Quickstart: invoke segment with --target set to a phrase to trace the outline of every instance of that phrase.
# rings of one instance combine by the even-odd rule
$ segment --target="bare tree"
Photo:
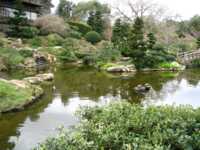
[[[116,10],[117,14],[126,19],[130,21],[132,21],[137,17],[143,18],[145,16],[151,16],[155,17],[159,19],[165,14],[166,10],[165,8],[157,4],[153,1],[147,0],[130,0],[126,1],[123,1],[123,4],[121,4],[113,8]]]

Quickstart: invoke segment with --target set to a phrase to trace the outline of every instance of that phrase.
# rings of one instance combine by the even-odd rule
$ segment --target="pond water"
[[[125,74],[120,75],[118,74],[113,75],[98,71],[94,69],[80,68],[70,66],[62,68],[56,68],[52,69],[55,75],[55,80],[52,84],[44,85],[43,86],[45,90],[45,95],[38,101],[21,112],[4,114],[0,116],[0,150],[28,150],[34,147],[40,142],[44,141],[49,136],[55,136],[58,132],[58,127],[62,126],[69,128],[76,124],[78,120],[73,113],[81,106],[94,105],[103,105],[113,101],[127,100],[132,103],[139,103],[143,105],[159,105],[168,104],[172,105],[187,104],[191,105],[196,108],[200,106],[200,70],[188,70],[178,73],[172,73],[168,72],[162,73],[155,72],[147,73],[139,73],[127,75]],[[134,89],[135,85],[149,83],[153,88],[148,94],[142,95],[135,93]],[[16,72],[15,73],[5,74],[0,74],[0,77],[9,78],[21,78],[25,75]]]

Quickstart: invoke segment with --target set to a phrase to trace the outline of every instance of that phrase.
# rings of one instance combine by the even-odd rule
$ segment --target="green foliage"
[[[134,105],[126,102],[120,103],[115,103],[108,106],[82,109],[79,114],[82,120],[80,124],[71,132],[61,132],[57,138],[50,138],[44,143],[38,146],[37,150],[101,150],[128,150],[132,150],[136,149],[141,150],[175,150],[179,149],[183,150],[196,149],[200,149],[200,140],[199,142],[200,134],[200,109],[194,109],[188,106],[182,106],[178,107],[166,106],[155,107],[153,106],[147,107],[143,107],[138,105]]]
[[[29,46],[38,47],[43,46],[43,38],[38,36],[37,36],[33,38],[28,41],[28,43],[31,45]]]
[[[200,66],[200,59],[196,59],[191,62],[191,66],[195,68],[199,68]]]
[[[83,22],[75,22],[69,21],[71,22],[68,22],[72,29],[73,29],[78,32],[79,32],[83,35],[84,35],[93,29],[92,28],[92,27],[87,24]]]
[[[92,31],[88,32],[85,36],[85,39],[89,42],[93,44],[95,44],[101,41],[101,37],[100,34],[94,31]]]
[[[19,37],[28,38],[32,38],[38,35],[39,34],[39,30],[38,29],[34,27],[30,27],[26,26],[27,27],[23,27],[19,30],[21,30],[21,33],[17,36]]]
[[[141,18],[137,18],[136,17],[135,22],[133,26],[132,32],[129,39],[129,47],[131,51],[130,50],[130,54],[137,69],[142,68],[144,67],[145,61],[145,54],[147,49],[145,44],[146,44],[144,40],[144,23],[142,19]]]
[[[19,52],[20,55],[26,58],[27,57],[32,57],[33,55],[33,51],[28,49],[21,49]]]
[[[200,47],[200,37],[198,37],[196,41],[197,47],[198,50]]]
[[[105,43],[104,43],[103,47],[100,49],[98,55],[97,53],[98,57],[98,62],[102,62],[105,63],[115,61],[119,59],[121,55],[120,56],[120,52],[116,49],[114,47],[112,43],[107,42]]]
[[[75,54],[76,49],[74,48],[73,43],[72,44],[69,40],[68,42],[65,42],[63,46],[63,49],[59,55],[60,56],[58,56],[61,61],[66,62],[73,62],[77,60],[77,58]]]
[[[92,55],[88,55],[83,57],[83,64],[90,66],[95,66],[97,62],[98,58],[97,59],[97,55],[93,54]]]
[[[105,15],[109,15],[111,11],[107,4],[101,4],[99,1],[95,0],[91,0],[89,1],[84,2],[84,1],[78,3],[74,9],[73,14],[74,17],[79,19],[82,20],[83,20],[89,16],[89,12],[94,11],[99,11]]]
[[[72,38],[81,39],[82,38],[82,34],[80,32],[73,30],[71,30],[69,36]]]
[[[6,63],[9,67],[13,67],[23,62],[24,61],[24,57],[16,50],[11,48],[0,48],[0,56],[3,57],[6,62]]]
[[[61,46],[63,43],[64,39],[60,36],[57,34],[51,34],[46,37],[46,38],[48,46]]]
[[[158,67],[162,68],[171,69],[169,68],[181,69],[183,66],[176,62],[165,62],[158,65],[160,66]]]
[[[113,32],[112,41],[117,49],[119,49],[123,55],[128,56],[129,54],[128,39],[130,31],[131,31],[130,26],[128,23],[124,22],[121,21],[121,19],[117,19],[113,27]]]
[[[36,29],[38,28],[30,27],[30,25],[28,23],[28,18],[27,20],[26,15],[24,11],[23,10],[21,3],[17,4],[19,5],[15,5],[17,6],[17,10],[15,11],[14,12],[14,17],[11,17],[9,20],[10,28],[10,32],[9,34],[14,37],[31,38],[32,38],[38,34],[40,32]]]
[[[104,28],[104,22],[103,17],[101,11],[95,11],[97,12],[92,11],[89,13],[88,22],[87,20],[88,26],[89,24],[92,28],[92,30],[93,30],[100,34],[101,35],[102,35]]]
[[[72,13],[73,9],[75,6],[76,5],[72,2],[67,0],[60,0],[59,4],[56,11],[56,14],[66,19],[68,19],[72,17]]]

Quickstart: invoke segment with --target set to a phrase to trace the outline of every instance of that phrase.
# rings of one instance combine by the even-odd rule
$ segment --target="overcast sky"
[[[200,0],[154,0],[157,2],[162,5],[163,5],[169,9],[174,14],[179,14],[182,18],[183,19],[188,19],[193,16],[197,14],[199,14],[200,16]],[[123,0],[98,0],[103,3],[108,3],[108,4],[116,6],[116,4],[122,3]],[[56,7],[59,2],[59,0],[52,0],[54,5],[55,5]],[[87,0],[70,0],[76,3],[80,1],[89,1]]]

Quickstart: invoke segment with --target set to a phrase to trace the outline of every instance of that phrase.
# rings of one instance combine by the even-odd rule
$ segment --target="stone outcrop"
[[[23,97],[25,98],[20,100],[22,101],[17,101],[17,102],[12,104],[11,106],[7,107],[3,107],[0,109],[0,113],[3,113],[12,111],[16,111],[23,110],[25,106],[26,106],[32,103],[36,100],[43,95],[44,91],[43,90],[40,86],[36,85],[33,85],[28,82],[21,80],[9,80],[1,79],[0,77],[0,82],[4,82],[3,83],[11,86],[15,88],[20,91],[24,90],[27,91],[27,95],[31,95],[27,97]],[[7,91],[9,92],[5,95],[9,97],[10,91]],[[12,99],[9,101],[12,102]],[[10,98],[12,98],[11,96]],[[2,100],[4,100],[3,98]]]
[[[33,77],[28,77],[23,79],[23,80],[28,82],[32,84],[39,84],[45,81],[52,81],[54,79],[54,75],[51,73],[48,73],[44,74],[39,74]]]
[[[133,65],[120,65],[118,66],[108,67],[107,70],[109,72],[117,73],[124,72],[135,72],[136,70],[135,71],[135,66]]]

